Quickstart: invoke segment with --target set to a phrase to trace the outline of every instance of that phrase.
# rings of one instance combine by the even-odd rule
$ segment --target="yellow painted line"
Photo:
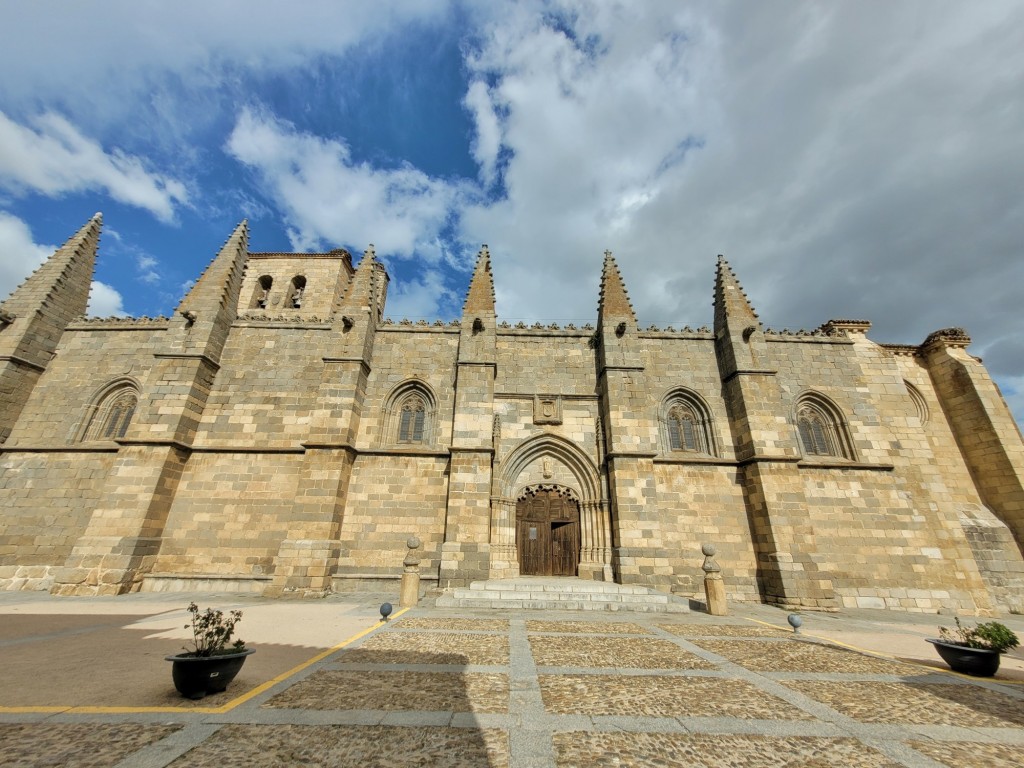
[[[0,706],[0,713],[23,713],[36,714],[34,713],[45,714],[60,713],[68,711],[71,708],[60,706],[41,706],[19,707],[6,707]]]
[[[404,614],[410,608],[403,608],[394,614],[387,622],[381,621],[285,672],[218,707],[123,707],[101,706],[52,706],[0,707],[0,714],[130,714],[153,713],[183,713],[222,714],[230,711],[264,692],[272,687],[333,654]]]
[[[785,632],[792,633],[792,627],[781,627],[772,623],[759,620],[747,617],[740,617],[747,621],[748,621],[766,626]]]
[[[387,622],[381,621],[303,663],[254,688],[230,702],[214,710],[217,713],[225,713],[233,709],[301,671],[331,655],[397,618],[410,609],[405,608],[400,610]]]
[[[875,657],[919,667],[934,672],[942,673],[973,681],[989,681],[997,684],[1017,686],[1024,685],[1024,681],[1001,679],[995,677],[985,678],[963,674],[950,669],[932,666],[921,661],[901,658],[881,652],[867,649],[827,637],[801,632],[800,635],[820,640]],[[792,633],[792,628],[786,629],[770,623],[746,617],[741,617],[746,620]]]

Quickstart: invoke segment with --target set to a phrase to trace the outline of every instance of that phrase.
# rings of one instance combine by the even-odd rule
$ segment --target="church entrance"
[[[516,537],[521,575],[562,576],[576,576],[580,553],[580,519],[578,503],[567,494],[558,490],[551,489],[530,491],[516,502]]]

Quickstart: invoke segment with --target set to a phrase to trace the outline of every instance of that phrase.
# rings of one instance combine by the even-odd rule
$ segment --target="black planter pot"
[[[208,694],[223,692],[241,669],[247,656],[254,653],[255,649],[247,649],[243,652],[205,657],[185,655],[169,656],[165,659],[172,662],[172,676],[175,687],[186,698],[199,699]]]
[[[934,645],[941,658],[955,671],[965,674],[981,677],[990,677],[996,674],[999,667],[1001,653],[993,650],[973,648],[955,644],[936,639],[927,639],[928,642]]]

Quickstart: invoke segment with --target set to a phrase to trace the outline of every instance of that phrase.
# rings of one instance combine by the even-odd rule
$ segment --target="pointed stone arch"
[[[94,391],[74,431],[73,442],[83,442],[99,440],[112,440],[124,436],[138,406],[141,388],[139,383],[135,378],[128,376],[121,376],[105,383]]]
[[[592,459],[575,443],[557,435],[541,434],[523,441],[503,459],[495,474],[491,527],[492,578],[515,576],[519,573],[516,539],[516,500],[529,489],[541,486],[565,490],[566,494],[578,501],[580,513],[580,556],[578,573],[581,578],[611,581],[611,524],[609,506],[603,493],[599,469]]]
[[[856,459],[852,437],[842,411],[830,398],[816,391],[806,390],[797,397],[792,418],[796,426],[801,450],[805,457],[832,457],[850,460]]]
[[[426,382],[416,378],[406,380],[395,386],[384,401],[382,422],[383,426],[379,442],[383,445],[433,445],[436,439],[436,426],[437,398],[432,389]]]

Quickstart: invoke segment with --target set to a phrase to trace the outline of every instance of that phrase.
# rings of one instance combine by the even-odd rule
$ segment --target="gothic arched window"
[[[433,444],[435,440],[436,412],[436,401],[432,392],[424,382],[417,380],[409,380],[397,386],[385,400],[381,424],[380,443],[384,445],[407,447],[420,445],[425,446]]]
[[[90,409],[91,413],[81,439],[85,441],[98,440],[116,440],[125,436],[138,405],[138,393],[131,385],[122,385],[107,389]]]
[[[421,396],[417,394],[411,394],[403,400],[399,411],[398,443],[422,443],[424,439],[424,433],[426,418],[426,406]]]
[[[696,451],[700,450],[699,446],[696,419],[690,410],[681,406],[676,406],[669,410],[667,423],[670,451]]]
[[[833,443],[829,438],[829,426],[823,415],[815,409],[804,406],[798,414],[798,426],[805,453],[815,455],[838,455]]]
[[[667,453],[686,452],[710,455],[717,455],[716,446],[709,409],[702,399],[695,393],[682,389],[671,392],[663,403],[661,419],[663,444]]]
[[[835,405],[821,395],[810,393],[800,398],[797,405],[796,416],[797,429],[803,454],[807,456],[829,456],[849,459],[853,458],[852,444],[842,414]]]

